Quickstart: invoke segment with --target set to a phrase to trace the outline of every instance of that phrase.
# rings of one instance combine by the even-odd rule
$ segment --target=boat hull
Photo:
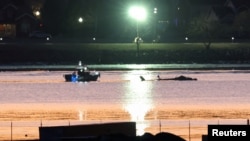
[[[78,76],[71,74],[64,74],[65,81],[68,82],[78,82],[76,81],[81,82],[96,81],[97,81],[100,76],[100,74],[98,73],[94,73],[96,74],[92,74],[83,76]]]

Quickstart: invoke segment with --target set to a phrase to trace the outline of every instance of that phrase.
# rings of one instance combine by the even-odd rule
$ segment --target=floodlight
[[[82,23],[83,22],[83,18],[81,17],[79,17],[78,22]]]
[[[130,16],[138,21],[144,21],[145,20],[147,16],[145,8],[138,6],[134,6],[129,9],[129,14]]]

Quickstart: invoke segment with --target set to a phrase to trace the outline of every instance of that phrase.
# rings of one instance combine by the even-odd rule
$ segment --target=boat
[[[64,77],[66,82],[84,82],[93,81],[97,81],[100,76],[100,72],[96,71],[90,71],[86,65],[82,65],[81,61],[79,61],[78,65],[74,71],[70,74],[64,74],[63,77]]]

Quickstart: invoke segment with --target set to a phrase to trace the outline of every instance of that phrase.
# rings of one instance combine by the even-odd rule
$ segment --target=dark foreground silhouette
[[[84,141],[187,141],[179,136],[175,135],[171,133],[166,132],[162,132],[155,135],[150,134],[152,133],[145,133],[144,135],[140,136],[129,136],[122,134],[115,134],[103,135],[95,137],[91,137],[82,139]]]

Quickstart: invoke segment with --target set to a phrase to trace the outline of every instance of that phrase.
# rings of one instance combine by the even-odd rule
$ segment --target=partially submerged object
[[[193,81],[196,81],[197,79],[198,78],[193,78],[184,76],[182,75],[177,77],[171,78],[161,78],[158,74],[157,79],[154,79],[160,81],[165,80],[169,80],[184,81],[191,81],[189,80]],[[141,81],[145,81],[145,78],[142,76],[140,76]]]
[[[82,82],[93,81],[97,81],[100,76],[100,73],[96,71],[90,71],[86,65],[83,66],[80,60],[79,63],[77,67],[76,66],[76,70],[74,70],[72,74],[66,74],[62,75],[64,76],[66,82]]]
[[[197,80],[197,78],[193,78],[184,76],[182,75],[177,77],[171,78],[160,78],[159,74],[157,77],[159,78],[156,80],[177,80],[181,81],[192,80]]]

